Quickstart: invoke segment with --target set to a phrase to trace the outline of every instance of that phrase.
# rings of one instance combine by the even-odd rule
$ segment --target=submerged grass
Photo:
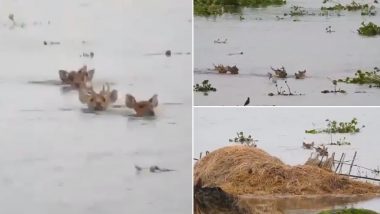
[[[282,5],[286,3],[286,1],[284,0],[194,0],[194,14],[200,16],[220,15],[226,12],[236,11],[236,8],[247,7],[263,7],[273,5]]]

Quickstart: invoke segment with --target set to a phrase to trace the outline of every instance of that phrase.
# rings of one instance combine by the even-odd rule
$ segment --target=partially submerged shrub
[[[332,142],[328,144],[331,145],[335,145],[339,146],[346,145],[351,145],[351,143],[345,139],[347,138],[345,136],[343,139],[341,138],[335,142]]]
[[[284,82],[287,88],[287,91],[283,89],[284,88],[278,86],[278,82],[277,80],[273,81],[275,82],[275,86],[277,91],[277,95],[282,96],[293,96],[297,95],[299,96],[304,94],[296,93],[296,92],[294,93],[292,92],[290,87],[286,79],[285,78]],[[268,94],[268,96],[274,96],[275,94],[271,92],[271,93]]]
[[[232,11],[229,9],[231,8],[250,7],[263,7],[271,5],[282,5],[286,3],[286,1],[284,0],[194,0],[194,14],[200,16],[220,15],[226,12]]]
[[[241,143],[240,144],[251,146],[254,147],[258,146],[256,144],[257,140],[254,140],[251,135],[248,135],[248,137],[245,137],[243,132],[237,132],[237,137],[236,137],[233,139],[229,139],[229,142]]]
[[[289,14],[291,16],[302,16],[307,15],[307,11],[302,7],[298,6],[292,6],[290,11]]]
[[[342,93],[344,94],[347,92],[344,90],[339,88],[338,90],[337,87],[338,82],[337,80],[333,80],[332,83],[334,86],[334,90],[324,90],[320,92],[324,94],[331,93],[336,93],[334,94],[338,93]]]
[[[326,119],[327,124],[327,128],[318,130],[317,129],[305,130],[305,133],[309,134],[328,133],[350,133],[352,134],[360,132],[361,128],[365,128],[364,127],[366,126],[362,126],[360,129],[358,126],[357,128],[358,123],[357,118],[353,118],[351,121],[347,122],[338,122],[334,120]]]
[[[363,21],[361,24],[361,27],[357,30],[360,35],[369,36],[373,36],[380,35],[380,27],[375,24],[371,22],[370,22],[367,24],[366,25]]]
[[[198,92],[202,92],[205,94],[203,95],[208,95],[208,92],[215,92],[216,90],[216,88],[212,87],[212,86],[209,82],[209,80],[204,80],[201,85],[197,84],[194,87],[194,91]]]
[[[361,15],[364,16],[372,16],[376,15],[376,7],[372,5],[373,6],[368,6],[363,8],[361,11]]]
[[[340,79],[337,81],[341,82],[355,84],[361,84],[359,85],[365,84],[369,84],[371,88],[372,86],[376,87],[380,87],[380,69],[376,67],[372,70],[374,71],[363,71],[359,70],[355,73],[355,77],[349,78],[351,77],[346,77],[344,80]]]
[[[362,10],[368,8],[374,7],[374,6],[370,6],[367,4],[361,4],[354,1],[353,0],[350,4],[344,5],[343,5],[339,3],[334,5],[335,6],[325,7],[321,7],[321,10],[342,10],[355,11]],[[372,8],[374,9],[376,8]]]

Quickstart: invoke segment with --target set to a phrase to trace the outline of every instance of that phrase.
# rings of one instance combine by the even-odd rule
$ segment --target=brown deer
[[[61,80],[63,84],[67,84],[72,86],[74,88],[78,89],[82,86],[86,85],[89,82],[91,82],[94,75],[95,71],[94,69],[90,70],[87,70],[87,66],[85,65],[77,71],[73,71],[69,72],[65,70],[59,70],[59,75]]]
[[[127,107],[130,108],[134,109],[136,113],[135,116],[139,117],[148,116],[153,116],[155,115],[154,108],[158,106],[158,95],[153,95],[149,100],[145,101],[141,101],[137,102],[134,96],[130,95],[131,94],[126,94],[126,100],[125,102]]]
[[[284,67],[283,66],[280,68],[274,69],[276,68],[271,67],[271,70],[274,71],[276,76],[280,78],[285,78],[287,77],[287,73]]]
[[[92,87],[81,87],[79,90],[79,99],[83,104],[87,104],[87,105],[90,110],[97,111],[103,111],[107,109],[110,104],[114,103],[117,99],[117,90],[114,90],[110,91],[110,87],[107,83],[105,88],[104,84],[102,90],[98,93],[94,91]]]
[[[306,69],[302,71],[298,71],[298,73],[295,73],[295,78],[298,79],[303,79],[307,76],[305,75],[306,73]]]
[[[303,148],[305,149],[309,149],[309,150],[313,148],[314,146],[314,142],[310,143],[303,142]]]

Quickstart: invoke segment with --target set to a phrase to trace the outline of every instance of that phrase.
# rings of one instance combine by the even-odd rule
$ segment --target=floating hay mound
[[[234,195],[249,194],[261,195],[282,194],[300,195],[321,194],[355,194],[380,193],[380,187],[373,184],[349,180],[348,178],[334,174],[333,172],[325,170],[315,166],[299,165],[301,166],[290,166],[285,164],[277,158],[271,156],[261,149],[238,145],[225,147],[212,152],[197,162],[194,168],[195,181],[201,179],[204,186],[216,186],[220,187],[225,191]]]

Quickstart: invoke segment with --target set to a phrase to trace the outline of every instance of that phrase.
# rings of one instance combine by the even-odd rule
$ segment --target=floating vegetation
[[[302,7],[298,6],[292,6],[290,11],[289,14],[291,16],[303,16],[308,14],[306,10]]]
[[[367,4],[361,4],[354,1],[353,0],[350,4],[344,5],[343,5],[339,3],[334,5],[335,6],[325,7],[321,7],[321,10],[338,11],[344,10],[351,11],[355,11],[368,9],[373,8],[370,10],[375,10],[375,8],[372,4],[372,6],[370,6]]]
[[[304,95],[299,93],[294,93],[292,92],[290,87],[286,79],[285,78],[284,82],[287,88],[287,91],[283,89],[284,88],[278,86],[277,80],[275,80],[275,86],[277,91],[277,95],[282,96],[299,96]],[[273,93],[269,93],[268,96],[274,96],[275,94]]]
[[[286,1],[284,0],[243,0],[245,1],[239,0],[222,0],[224,1],[218,0],[194,0],[194,14],[200,16],[221,15],[224,13],[234,11],[234,9],[244,7],[253,7],[255,8],[259,7],[263,7],[271,5],[282,5],[286,3]],[[241,15],[240,20],[245,19]]]
[[[327,145],[335,145],[340,146],[347,145],[351,145],[351,143],[345,139],[347,138],[345,136],[342,140],[342,138],[336,141],[337,142],[332,142],[329,144]]]
[[[334,90],[325,90],[321,91],[321,93],[325,94],[332,93],[336,93],[334,94],[338,93],[342,93],[345,94],[346,92],[345,90],[341,89],[337,89],[338,80],[337,82],[337,80],[333,80],[332,83],[334,86]]]
[[[369,84],[371,88],[372,87],[380,87],[380,69],[377,67],[376,67],[372,70],[374,71],[368,71],[362,72],[364,71],[359,70],[355,73],[355,77],[351,78],[349,77],[345,77],[347,78],[343,80],[341,79],[337,80],[340,82],[355,84],[361,84],[359,85],[365,84]]]
[[[364,16],[375,16],[376,14],[376,7],[372,5],[373,6],[366,7],[361,10],[361,15]]]
[[[373,36],[380,35],[380,27],[375,24],[371,22],[370,22],[367,24],[366,25],[363,21],[361,24],[361,27],[357,30],[360,35],[369,36]]]
[[[326,27],[325,31],[326,29],[326,33],[332,33],[336,31],[332,30],[332,28],[333,27],[330,26]]]
[[[248,135],[248,137],[245,137],[243,132],[237,132],[237,137],[236,137],[233,139],[229,139],[229,142],[233,142],[238,143],[245,145],[247,145],[253,147],[257,147],[256,142],[259,140],[254,140],[251,135]]]
[[[236,74],[240,73],[238,72],[239,70],[236,65],[232,66],[225,66],[220,64],[218,65],[214,65],[214,70],[218,71],[219,74],[227,74],[229,72],[232,74]]]
[[[217,91],[216,90],[216,88],[212,87],[212,86],[209,82],[209,80],[204,80],[201,85],[198,84],[194,85],[194,91],[197,92],[203,92],[206,97],[210,91],[213,92]]]
[[[360,129],[358,126],[357,128],[358,123],[357,118],[353,118],[351,121],[347,122],[338,122],[334,120],[332,120],[326,119],[327,124],[327,128],[318,130],[317,129],[305,130],[305,133],[310,134],[329,133],[348,133],[352,134],[360,132],[361,128],[365,128],[364,127],[366,126],[362,126]]]

